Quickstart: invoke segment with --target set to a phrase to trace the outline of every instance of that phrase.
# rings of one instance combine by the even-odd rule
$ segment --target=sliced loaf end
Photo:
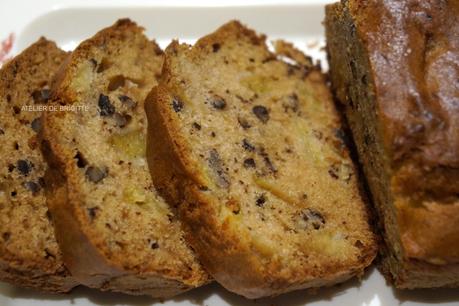
[[[344,106],[346,116],[349,123],[378,214],[380,231],[385,243],[381,248],[381,271],[399,288],[459,287],[459,221],[458,172],[457,133],[453,132],[458,121],[457,112],[449,111],[454,94],[448,82],[441,81],[447,74],[449,78],[457,72],[452,63],[442,57],[455,49],[453,40],[443,40],[445,36],[456,37],[453,33],[458,20],[452,8],[458,5],[453,2],[436,2],[430,6],[421,6],[415,12],[407,1],[380,1],[344,0],[326,7],[325,25],[332,86],[338,99]],[[401,16],[395,23],[393,16]],[[417,16],[429,16],[425,20]]]

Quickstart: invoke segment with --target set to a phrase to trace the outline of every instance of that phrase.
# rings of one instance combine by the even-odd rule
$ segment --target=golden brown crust
[[[53,292],[66,292],[78,285],[64,266],[61,254],[56,242],[51,221],[47,216],[48,212],[42,182],[42,178],[47,167],[38,146],[37,134],[40,127],[41,110],[30,110],[46,105],[50,81],[67,54],[56,46],[54,42],[41,38],[4,66],[0,72],[0,138],[2,145],[0,152],[2,157],[0,175],[0,279],[22,286]]]
[[[180,107],[174,111],[170,106],[177,105],[176,98],[182,99],[182,89],[174,86],[174,82],[183,78],[183,84],[192,84],[188,75],[177,75],[173,62],[174,56],[184,56],[191,61],[204,57],[209,52],[219,52],[234,41],[248,42],[252,45],[264,46],[264,36],[258,36],[237,22],[230,22],[222,27],[216,32],[201,39],[191,48],[174,42],[166,49],[166,59],[163,69],[163,82],[150,93],[146,100],[146,109],[149,122],[149,132],[147,154],[152,175],[156,187],[169,202],[177,206],[187,232],[187,238],[197,251],[204,265],[216,280],[228,289],[250,298],[277,295],[288,291],[311,287],[328,286],[362,273],[363,269],[372,262],[375,252],[374,238],[365,225],[368,220],[353,220],[362,223],[363,231],[368,234],[359,258],[350,259],[341,265],[323,261],[319,263],[320,267],[312,266],[297,267],[292,269],[273,257],[268,261],[248,235],[244,227],[233,223],[230,217],[222,222],[219,216],[222,202],[227,201],[212,193],[213,187],[208,187],[210,183],[201,169],[198,161],[192,157],[187,136],[183,131],[176,114]],[[324,80],[319,72],[311,70],[308,81],[317,82],[317,88],[325,102],[329,96],[328,91],[321,91]],[[276,61],[276,56],[266,51],[266,62]],[[183,98],[183,107],[187,109],[187,100]],[[233,201],[237,207],[238,198]],[[330,110],[332,118],[334,111]],[[194,152],[200,148],[193,148]]]
[[[404,246],[406,254],[411,258],[423,260],[441,265],[447,263],[459,263],[459,248],[455,247],[459,244],[459,227],[454,225],[459,224],[459,205],[446,205],[434,201],[422,203],[423,207],[422,209],[409,204],[400,205],[399,210],[399,222],[402,235],[402,242]]]
[[[75,277],[82,283],[90,287],[139,295],[146,294],[156,297],[169,297],[204,284],[209,281],[209,277],[181,238],[178,222],[154,191],[143,154],[145,126],[143,100],[147,92],[156,82],[155,78],[161,69],[162,52],[154,42],[149,42],[142,33],[143,29],[129,20],[120,20],[115,25],[101,31],[78,47],[56,80],[53,96],[55,105],[70,105],[78,102],[87,106],[87,113],[58,112],[45,114],[42,147],[53,167],[47,174],[51,213],[58,219],[55,223],[58,241],[63,251],[65,261]],[[103,178],[91,177],[90,171],[94,165],[106,170]],[[96,138],[95,144],[88,144]],[[87,75],[80,79],[82,73]],[[75,125],[81,127],[77,131]],[[90,134],[94,137],[85,137]]]
[[[454,111],[456,95],[447,82],[459,73],[454,60],[459,48],[453,38],[457,36],[457,14],[459,7],[456,2],[423,1],[373,1],[349,0],[346,4],[354,20],[359,37],[364,43],[367,50],[373,73],[374,88],[378,98],[377,109],[385,126],[384,130],[386,146],[393,159],[394,167],[402,163],[413,162],[418,166],[429,167],[414,177],[409,183],[413,184],[424,175],[430,175],[437,167],[452,168],[452,172],[433,174],[432,180],[437,176],[447,175],[451,179],[449,192],[459,191],[458,175],[459,163],[459,154],[458,113]],[[419,189],[431,188],[437,191],[447,187],[422,181],[426,185],[418,185]],[[403,66],[403,73],[392,73]]]
[[[383,135],[386,149],[391,159],[391,165],[399,178],[397,182],[401,192],[409,195],[416,193],[432,195],[441,200],[459,193],[459,117],[456,104],[457,94],[449,85],[449,80],[459,75],[457,63],[458,46],[453,38],[458,36],[458,22],[456,17],[459,10],[459,5],[455,2],[425,1],[421,3],[417,1],[376,1],[369,3],[357,0],[350,0],[347,5],[354,19],[359,38],[363,41],[367,50],[373,73],[374,89],[378,99],[376,108],[380,115],[381,122],[384,126]],[[403,67],[403,73],[392,73]],[[394,37],[401,37],[397,41]]]
[[[459,200],[457,196],[459,177],[458,112],[451,110],[457,97],[447,80],[458,73],[458,66],[451,61],[457,52],[457,46],[454,41],[445,38],[456,36],[457,27],[452,28],[452,24],[457,24],[457,3],[432,1],[366,1],[348,0],[327,7],[326,28],[333,87],[338,98],[346,107],[346,114],[351,126],[368,181],[380,215],[388,249],[385,251],[384,270],[389,271],[397,286],[404,288],[450,286],[457,286],[459,275],[457,271],[459,260]]]

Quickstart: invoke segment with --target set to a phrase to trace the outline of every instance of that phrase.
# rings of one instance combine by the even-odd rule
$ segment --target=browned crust
[[[12,254],[2,248],[0,256],[0,279],[22,287],[26,287],[54,293],[64,293],[69,291],[78,284],[65,267],[60,255],[53,260],[49,260],[43,261],[36,253],[36,258],[22,257],[24,254]],[[6,86],[8,89],[11,82],[18,82],[18,76],[20,76],[22,81],[27,81],[27,76],[19,74],[33,73],[29,71],[33,67],[39,67],[45,59],[40,57],[44,54],[50,56],[56,57],[56,60],[65,58],[66,53],[58,48],[55,43],[42,37],[4,66],[1,71],[1,76],[0,87]],[[47,205],[44,201],[36,205]],[[24,101],[24,106],[29,102]],[[34,216],[29,217],[34,219]],[[53,225],[49,224],[50,228]]]
[[[250,298],[278,295],[289,291],[314,287],[329,286],[363,273],[363,271],[373,260],[376,252],[375,248],[362,251],[360,261],[353,266],[339,267],[324,264],[323,271],[316,271],[322,276],[306,278],[302,275],[293,275],[289,272],[280,272],[277,264],[273,263],[269,266],[263,266],[259,256],[253,252],[248,241],[238,237],[230,225],[225,223],[221,227],[217,222],[215,208],[218,207],[217,199],[200,193],[200,187],[206,185],[204,181],[194,169],[194,162],[187,153],[185,136],[179,131],[171,112],[173,90],[162,84],[154,88],[147,98],[145,104],[149,125],[147,152],[151,172],[156,187],[169,202],[177,205],[186,231],[188,240],[198,253],[202,262],[211,275],[227,289]],[[232,21],[220,28],[216,34],[212,34],[200,39],[188,55],[193,56],[214,43],[236,38],[240,35],[248,35],[254,44],[265,44],[265,38],[246,28],[236,21]],[[166,49],[166,54],[172,54],[181,48],[188,48],[175,41]],[[166,56],[163,72],[163,78],[168,79],[169,63]],[[318,71],[318,77],[322,77]]]
[[[404,246],[406,254],[409,258],[424,260],[433,262],[438,261],[439,264],[452,263],[458,264],[459,252],[459,248],[455,247],[459,244],[459,226],[454,226],[459,224],[459,205],[446,205],[436,202],[424,203],[422,208],[405,205],[399,207],[398,210],[399,217],[398,218],[402,235],[402,242]]]
[[[99,237],[90,236],[86,230],[85,216],[80,208],[82,200],[77,190],[68,186],[79,186],[78,175],[72,171],[73,155],[58,143],[50,140],[54,134],[61,132],[52,126],[47,118],[50,114],[45,114],[42,135],[42,150],[46,152],[47,160],[51,166],[47,174],[48,193],[50,210],[56,219],[55,225],[57,240],[62,250],[65,263],[76,279],[81,283],[90,287],[136,295],[150,295],[154,297],[167,298],[207,283],[209,280],[204,271],[193,273],[193,277],[184,281],[180,271],[165,271],[159,267],[157,271],[146,271],[142,266],[137,270],[126,270],[120,263],[108,262],[106,257],[99,245]],[[76,68],[77,59],[86,57],[94,45],[104,44],[108,40],[123,39],[126,31],[137,32],[142,32],[143,28],[139,27],[133,22],[127,19],[121,19],[114,25],[99,32],[92,38],[87,40],[80,45],[60,73],[54,85],[58,89],[53,92],[54,103],[70,104],[74,102],[73,91],[68,88],[71,81],[72,70]],[[156,54],[161,54],[159,47],[154,43]]]
[[[381,93],[375,84],[374,78],[378,77],[378,71],[371,61],[371,52],[366,31],[377,26],[378,22],[363,11],[374,5],[381,5],[378,15],[383,15],[384,9],[382,3],[376,2],[371,5],[367,5],[361,1],[344,1],[326,7],[326,28],[331,69],[331,77],[335,93],[339,101],[345,105],[347,116],[356,139],[360,157],[372,190],[386,242],[386,247],[381,249],[383,255],[382,272],[400,288],[439,287],[457,287],[459,283],[459,267],[458,263],[459,253],[459,218],[459,204],[449,203],[450,199],[444,193],[449,185],[453,191],[454,185],[444,184],[454,176],[454,169],[444,168],[444,172],[434,170],[435,174],[422,176],[422,165],[414,165],[409,162],[397,169],[392,168],[393,158],[386,146],[378,162],[371,160],[364,143],[368,140],[384,143],[384,130],[388,125],[388,119],[382,116],[384,106],[378,97]],[[361,80],[354,80],[351,73],[358,74],[356,63],[349,63],[357,49],[364,53],[364,59],[358,62],[366,62],[370,73],[366,77],[369,87],[366,98],[375,100],[374,112],[378,134],[368,135],[358,122],[362,121],[355,109],[357,100],[361,98],[351,88]],[[428,188],[435,189],[443,174],[443,197],[438,198],[438,193],[432,199],[416,193],[419,184],[407,186],[406,181],[414,180],[422,181],[419,185],[429,185],[429,181],[433,184]],[[386,174],[380,173],[377,179],[369,169],[379,162],[384,165]],[[384,180],[388,182],[385,188],[380,189],[379,182]],[[355,39],[348,39],[347,34],[355,35]],[[343,55],[343,50],[348,53]]]

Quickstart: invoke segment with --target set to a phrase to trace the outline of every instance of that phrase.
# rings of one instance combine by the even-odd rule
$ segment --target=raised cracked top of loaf
[[[269,51],[263,37],[233,20],[191,46],[174,42],[167,48],[162,80],[149,96],[146,103],[149,122],[148,154],[155,184],[171,202],[177,204],[189,234],[189,239],[199,254],[205,266],[216,279],[228,289],[252,298],[279,294],[290,290],[333,284],[360,273],[374,258],[376,249],[374,237],[369,227],[365,205],[359,192],[356,171],[343,140],[344,133],[322,73],[312,66],[310,59],[285,42],[277,42],[277,54]],[[297,63],[289,64],[282,60],[282,55]]]
[[[41,111],[48,103],[50,82],[67,55],[52,42],[42,38],[5,65],[0,71],[0,229],[0,279],[24,286],[56,292],[66,292],[76,285],[63,265],[62,256],[57,244],[45,200],[43,176],[47,167],[39,148],[37,134],[41,127]]]
[[[358,63],[366,63],[369,72],[357,82],[369,87],[367,97],[375,98],[373,108],[379,119],[376,124],[381,135],[369,137],[369,142],[381,137],[385,153],[381,158],[389,170],[391,189],[396,199],[402,240],[408,257],[425,260],[435,264],[459,263],[459,94],[457,82],[459,75],[459,18],[459,1],[420,1],[408,0],[374,1],[348,0],[335,7],[337,16],[350,16],[347,20],[340,17],[343,23],[351,23],[352,32],[362,45],[365,53],[362,59],[354,59],[350,63],[354,76],[359,73]]]
[[[163,53],[157,45],[146,38],[141,27],[124,18],[78,46],[61,72],[53,92],[53,103],[60,110],[46,113],[43,134],[45,140],[42,147],[50,154],[50,162],[58,171],[50,172],[50,193],[55,199],[50,210],[55,215],[58,240],[62,248],[66,262],[74,275],[87,285],[98,288],[164,297],[198,286],[207,281],[208,277],[183,239],[179,222],[164,200],[156,192],[149,173],[145,155],[147,122],[143,104],[146,95],[155,84],[162,67]]]
[[[446,197],[459,193],[459,113],[457,84],[451,82],[459,77],[459,21],[457,17],[459,10],[459,3],[455,1],[413,1],[374,1],[350,0],[348,4],[351,13],[356,23],[356,29],[366,45],[368,56],[374,72],[372,76],[377,94],[377,109],[382,116],[386,145],[391,155],[394,167],[401,174],[400,187],[408,193],[423,190],[438,197]]]

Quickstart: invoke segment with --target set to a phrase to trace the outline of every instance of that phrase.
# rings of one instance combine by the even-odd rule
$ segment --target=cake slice
[[[193,47],[174,41],[167,49],[161,82],[147,97],[146,104],[149,127],[147,154],[153,179],[158,189],[173,206],[177,206],[187,233],[187,239],[196,250],[205,267],[216,280],[229,290],[250,298],[272,296],[298,289],[332,285],[362,273],[375,257],[376,247],[375,238],[370,228],[366,207],[359,190],[358,175],[344,142],[344,134],[323,74],[311,64],[311,60],[286,42],[276,43],[278,54],[268,51],[264,37],[245,27],[235,20],[224,25],[215,32],[200,39]],[[280,57],[289,57],[289,64]]]
[[[348,0],[328,6],[325,23],[332,83],[338,98],[345,107],[345,112],[353,133],[363,167],[379,214],[386,245],[383,249],[382,269],[398,288],[459,286],[459,94],[457,82],[459,75],[459,22],[458,18],[459,6],[458,1],[414,1],[382,0],[368,1]]]
[[[77,46],[60,74],[52,93],[53,105],[59,109],[45,114],[43,134],[43,149],[47,154],[51,167],[47,174],[47,182],[50,210],[55,219],[56,235],[63,252],[65,262],[72,273],[81,283],[91,287],[134,294],[146,294],[156,297],[168,297],[206,283],[208,278],[192,251],[185,242],[178,220],[165,202],[156,192],[149,173],[145,154],[147,121],[143,104],[146,95],[156,83],[156,76],[160,74],[164,54],[155,43],[147,40],[141,27],[124,18]]]
[[[5,65],[0,71],[0,237],[0,280],[10,282],[17,285],[53,292],[67,292],[77,285],[64,266],[61,253],[58,247],[49,213],[46,204],[43,179],[47,166],[40,151],[37,135],[41,127],[41,113],[47,105],[50,81],[67,55],[52,42],[42,38]]]

